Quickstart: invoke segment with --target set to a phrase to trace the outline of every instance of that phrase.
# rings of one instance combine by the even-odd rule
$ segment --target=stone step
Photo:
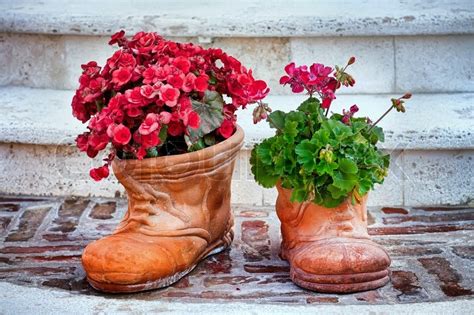
[[[239,37],[310,37],[345,36],[421,35],[470,34],[474,33],[474,9],[470,0],[432,1],[428,4],[422,0],[405,1],[401,0],[387,1],[372,0],[356,1],[347,1],[341,0],[321,2],[303,0],[290,4],[283,0],[265,1],[244,0],[231,2],[225,1],[204,2],[184,0],[155,2],[151,0],[131,1],[105,1],[83,0],[79,2],[55,0],[44,1],[19,0],[1,3],[0,24],[0,31],[30,33],[82,35],[111,35],[119,28],[127,28],[130,32],[147,31],[156,31],[166,36]]]
[[[107,45],[108,36],[120,29],[126,29],[129,34],[142,30],[155,31],[173,40],[197,42],[205,46],[221,47],[255,70],[255,76],[266,80],[275,94],[290,94],[290,90],[279,85],[278,80],[288,62],[307,63],[320,62],[331,65],[345,63],[353,54],[358,60],[351,70],[357,81],[356,87],[341,92],[346,93],[389,93],[410,91],[427,93],[440,92],[474,92],[474,48],[474,9],[469,0],[439,1],[426,5],[423,0],[409,1],[386,1],[382,4],[377,0],[355,1],[335,1],[324,3],[305,0],[291,6],[285,1],[258,2],[240,1],[231,4],[221,1],[209,6],[190,1],[165,2],[155,5],[145,0],[132,3],[107,1],[98,3],[88,0],[80,5],[56,0],[44,2],[23,1],[0,4],[0,19],[0,85],[20,85],[39,88],[76,89],[81,64],[94,59],[102,65],[113,50]]]
[[[350,69],[356,80],[355,87],[340,90],[342,94],[374,93],[402,93],[406,91],[429,93],[450,92],[474,92],[474,48],[474,34],[462,35],[349,37],[253,37],[245,38],[225,37],[213,38],[210,43],[201,44],[207,47],[220,47],[254,70],[255,77],[263,79],[269,84],[273,94],[291,94],[290,88],[279,85],[279,78],[284,74],[283,67],[292,60],[299,64],[309,64],[320,62],[328,65],[345,64],[350,56],[355,56],[357,61]],[[80,65],[94,59],[102,66],[115,49],[107,44],[109,39],[103,36],[51,35],[7,33],[0,33],[0,85],[17,85],[41,88],[66,89],[74,89],[78,87],[78,79],[82,70]],[[198,37],[171,38],[183,42],[200,42]]]
[[[380,125],[385,128],[387,140],[382,147],[393,155],[390,173],[384,185],[377,187],[370,197],[370,205],[407,205],[412,206],[432,204],[466,204],[474,200],[474,166],[474,140],[473,133],[474,93],[458,94],[415,94],[408,104],[406,114],[391,113]],[[74,91],[38,89],[19,87],[0,87],[0,171],[2,175],[0,193],[13,194],[103,196],[110,197],[123,194],[123,189],[112,176],[107,180],[95,184],[88,176],[89,167],[100,165],[100,159],[91,160],[72,146],[76,135],[87,129],[71,116],[70,101]],[[254,125],[251,118],[251,108],[240,113],[239,122],[246,134],[245,145],[239,156],[233,180],[232,201],[236,203],[261,205],[275,203],[276,193],[274,189],[263,189],[254,182],[248,162],[250,151],[254,144],[273,134],[265,123]],[[390,95],[342,95],[335,101],[333,110],[337,112],[355,103],[361,108],[361,115],[370,114],[373,119],[381,115],[387,106]],[[295,108],[302,98],[297,96],[270,96],[268,101],[272,108],[286,110]]]

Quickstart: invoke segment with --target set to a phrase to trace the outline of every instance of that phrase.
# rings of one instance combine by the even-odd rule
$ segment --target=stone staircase
[[[376,119],[388,105],[390,97],[410,91],[414,94],[404,115],[393,113],[382,123],[388,138],[383,147],[392,154],[392,167],[387,182],[372,193],[370,204],[411,206],[473,203],[474,195],[474,7],[470,0],[442,1],[336,1],[317,4],[312,1],[302,1],[294,5],[282,1],[238,2],[197,3],[182,0],[151,5],[152,1],[108,1],[98,4],[94,1],[84,0],[75,4],[54,0],[45,2],[21,1],[0,4],[0,151],[0,193],[65,196],[70,195],[111,197],[124,194],[114,177],[98,184],[88,178],[88,170],[94,163],[71,146],[75,135],[87,129],[71,116],[70,103],[80,71],[80,65],[90,60],[97,60],[101,65],[114,50],[107,45],[108,36],[122,28],[130,34],[140,30],[156,31],[170,39],[195,42],[205,46],[221,47],[255,70],[255,76],[268,82],[272,91],[268,101],[275,110],[296,108],[303,97],[290,95],[290,90],[277,84],[287,62],[341,64],[353,55],[358,59],[352,70],[357,82],[353,89],[343,90],[332,110],[338,111],[355,103],[361,108],[361,115],[369,114]],[[277,192],[259,187],[253,180],[248,163],[249,151],[254,143],[272,134],[266,124],[252,125],[250,109],[240,113],[239,121],[246,133],[245,147],[241,152],[234,176],[232,202],[241,204],[273,205]]]

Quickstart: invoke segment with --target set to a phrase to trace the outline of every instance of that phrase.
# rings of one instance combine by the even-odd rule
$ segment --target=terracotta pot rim
[[[275,186],[277,189],[279,195],[282,193],[289,195],[292,193],[293,189],[284,188],[281,184],[281,180],[278,180],[278,181]],[[322,208],[329,209],[337,209],[348,202],[351,203],[351,197],[349,194],[340,204],[334,207],[330,208],[320,205],[315,205]],[[360,204],[366,202],[368,198],[369,194],[369,192],[367,192],[363,197],[362,195],[361,202],[358,203]],[[311,203],[310,201],[305,201],[303,202],[294,202],[297,204],[301,204],[310,202]]]
[[[169,164],[180,163],[183,159],[187,161],[191,161],[206,158],[208,158],[217,154],[220,152],[226,151],[232,147],[240,144],[243,140],[244,136],[244,132],[242,128],[236,123],[236,130],[232,136],[225,140],[209,147],[197,151],[180,154],[164,156],[160,156],[151,158],[146,158],[142,160],[134,159],[121,159],[117,157],[114,160],[114,162],[119,163],[125,163],[130,165],[137,164],[142,164],[150,161],[155,164],[159,164],[164,163]]]
[[[116,158],[112,164],[116,176],[124,172],[131,174],[148,176],[153,173],[157,176],[163,176],[171,178],[178,178],[199,173],[210,171],[214,169],[226,161],[235,158],[243,143],[244,133],[241,127],[236,124],[236,131],[231,137],[219,143],[201,150],[193,152],[175,155],[147,158],[142,160],[132,159],[121,160]]]

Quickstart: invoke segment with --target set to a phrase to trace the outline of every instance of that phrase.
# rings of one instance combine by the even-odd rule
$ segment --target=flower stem
[[[377,121],[371,125],[372,126],[368,129],[367,133],[368,133],[383,119],[394,107],[393,105],[378,119],[377,120]]]

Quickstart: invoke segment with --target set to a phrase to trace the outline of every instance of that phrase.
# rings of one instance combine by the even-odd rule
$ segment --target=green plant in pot
[[[251,158],[252,171],[257,182],[265,188],[277,187],[278,193],[276,208],[281,224],[282,239],[281,257],[289,261],[291,278],[299,286],[321,292],[352,292],[372,289],[385,285],[389,280],[390,258],[382,247],[371,241],[367,232],[367,212],[366,207],[368,192],[373,189],[375,184],[382,184],[388,173],[390,157],[378,148],[377,144],[385,139],[383,130],[376,124],[393,109],[404,113],[404,101],[412,96],[408,93],[398,99],[392,99],[390,108],[374,123],[367,118],[354,116],[359,110],[356,104],[341,113],[329,113],[330,104],[335,98],[335,92],[342,86],[353,86],[355,81],[345,70],[356,61],[353,56],[345,66],[332,68],[319,64],[296,67],[293,62],[285,67],[286,75],[279,80],[281,84],[290,85],[294,93],[306,92],[309,96],[297,109],[289,112],[274,111],[267,115],[268,107],[261,105],[254,110],[255,121],[265,118],[276,135],[264,140],[253,148]]]

